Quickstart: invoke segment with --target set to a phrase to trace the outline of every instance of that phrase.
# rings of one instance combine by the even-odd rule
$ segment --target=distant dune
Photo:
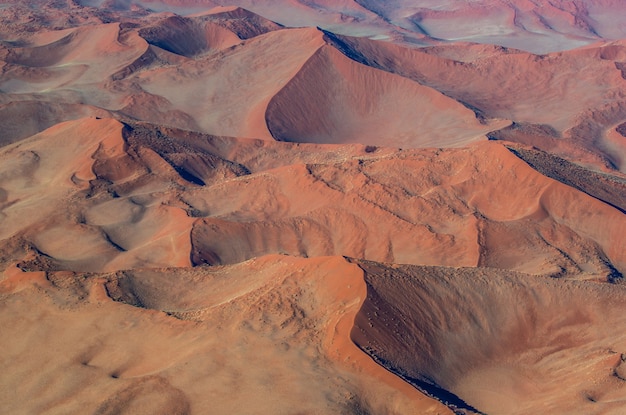
[[[620,19],[626,7],[618,0],[539,1],[315,1],[71,0],[26,2],[7,0],[0,4],[0,344],[0,410],[12,414],[518,414],[623,414],[626,410],[626,339],[624,335],[626,250],[626,32]]]

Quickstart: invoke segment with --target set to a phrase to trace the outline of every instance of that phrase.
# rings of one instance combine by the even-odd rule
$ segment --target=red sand
[[[70,0],[29,6],[13,0],[0,8],[0,225],[0,403],[10,414],[295,414],[474,414],[623,414],[626,408],[626,340],[622,332],[626,299],[622,281],[626,268],[626,164],[626,58],[621,1],[433,2],[324,1],[236,2],[235,6],[196,1],[74,2]]]

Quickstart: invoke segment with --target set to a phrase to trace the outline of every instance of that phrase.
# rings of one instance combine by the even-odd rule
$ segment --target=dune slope
[[[171,414],[211,413],[264,413],[287,414],[295,410],[322,414],[345,413],[404,413],[417,410],[425,414],[452,414],[445,406],[420,394],[374,363],[349,340],[349,329],[366,292],[361,271],[341,258],[296,259],[278,256],[270,256],[228,267],[202,268],[139,269],[111,274],[79,274],[69,272],[25,273],[18,270],[5,272],[0,287],[3,353],[0,395],[4,409],[16,413]],[[38,347],[44,341],[47,348]]]
[[[16,414],[333,414],[374,415],[571,414],[616,415],[626,412],[626,340],[624,336],[626,252],[626,55],[623,2],[616,0],[355,1],[169,0],[0,0],[0,392],[1,412]]]
[[[357,317],[352,336],[356,343],[388,368],[427,391],[451,400],[440,389],[451,391],[468,404],[487,414],[528,414],[537,412],[595,414],[616,414],[622,412],[625,383],[620,374],[626,338],[613,329],[622,324],[624,301],[623,287],[582,282],[565,282],[490,269],[447,268],[385,265],[362,261],[355,261],[365,271],[368,288],[367,298]]]

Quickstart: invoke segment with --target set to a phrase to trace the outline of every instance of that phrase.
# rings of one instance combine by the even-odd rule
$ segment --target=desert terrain
[[[352,1],[256,0],[0,0],[0,414],[369,414],[615,414],[626,414],[626,80],[626,3],[619,0]]]

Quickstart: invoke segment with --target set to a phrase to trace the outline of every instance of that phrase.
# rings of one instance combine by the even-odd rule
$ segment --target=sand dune
[[[189,221],[183,211],[173,208],[161,207],[149,194],[167,189],[168,183],[148,182],[150,162],[137,161],[137,156],[127,154],[121,132],[123,125],[113,120],[87,119],[58,125],[34,137],[3,148],[2,185],[3,192],[2,213],[2,239],[17,238],[28,241],[36,252],[55,261],[56,268],[88,270],[107,269],[117,256],[117,267],[134,266],[141,263],[181,265],[188,264],[189,250],[179,250],[181,242],[175,230]],[[119,211],[127,202],[139,209],[147,209],[139,217],[114,214],[114,220],[107,220],[105,210],[112,207]],[[119,196],[127,196],[126,202],[108,202]],[[27,220],[17,220],[22,215],[26,215]],[[132,197],[124,193],[132,189]],[[48,174],[49,170],[55,171],[55,175]],[[62,169],[51,167],[61,165]],[[126,253],[132,249],[135,254]],[[67,137],[73,137],[69,143]]]
[[[95,107],[77,104],[66,104],[53,102],[31,101],[12,101],[0,106],[0,117],[3,121],[3,127],[0,133],[0,146],[4,146],[11,143],[34,135],[60,122],[69,120],[78,119],[90,116],[95,117],[103,117],[112,116],[109,112]]]
[[[456,150],[373,151],[342,157],[336,155],[351,148],[277,143],[260,147],[258,141],[229,139],[199,135],[184,138],[184,131],[169,137],[163,130],[122,124],[112,120],[85,119],[56,126],[36,136],[5,147],[2,153],[5,160],[3,178],[5,223],[2,235],[5,239],[20,235],[60,267],[80,271],[112,270],[142,264],[183,265],[188,263],[229,264],[276,252],[299,256],[345,255],[379,261],[450,266],[487,266],[539,274],[585,278],[613,278],[626,268],[626,258],[619,242],[624,232],[623,212],[613,205],[539,174],[500,143],[486,143]],[[64,237],[83,241],[80,251],[93,244],[94,254],[71,256],[72,245],[62,242]],[[52,177],[41,175],[56,162],[67,166]],[[32,211],[27,222],[14,220],[26,209]],[[50,218],[50,211],[67,209],[68,215]],[[517,190],[509,195],[496,190],[514,186]],[[293,156],[274,162],[276,152]],[[309,154],[309,161],[300,159],[302,153]],[[63,150],[55,143],[65,139]],[[253,152],[255,157],[252,163],[247,156]],[[85,256],[83,262],[71,262]]]
[[[514,414],[622,414],[626,405],[626,340],[623,334],[626,213],[626,52],[622,2],[615,0],[454,2],[450,1],[237,1],[226,4],[218,0],[5,0],[0,6],[0,349],[0,410],[12,414]]]
[[[474,113],[457,102],[432,89],[384,72],[375,70],[347,59],[334,48],[324,46],[311,57],[296,76],[279,92],[274,96],[267,109],[266,118],[269,130],[278,140],[320,143],[348,143],[353,142],[404,147],[441,147],[465,144],[480,138],[487,131],[498,128],[498,124],[490,126],[480,124]],[[309,98],[302,100],[303,95]]]
[[[552,413],[590,413],[617,414],[623,410],[624,383],[614,375],[614,369],[622,364],[621,355],[626,340],[622,333],[615,332],[615,323],[623,319],[623,287],[571,282],[564,282],[489,269],[457,269],[385,266],[379,264],[357,261],[365,272],[368,289],[367,298],[357,317],[352,337],[360,347],[376,357],[380,362],[434,394],[441,393],[431,385],[453,392],[468,405],[490,414],[526,414],[546,411]],[[473,324],[465,324],[468,317]]]
[[[138,82],[142,89],[152,94],[164,97],[171,103],[173,108],[179,109],[193,117],[198,124],[201,131],[219,135],[271,138],[265,125],[264,112],[268,102],[272,97],[300,68],[322,43],[322,34],[312,28],[295,30],[271,32],[247,41],[240,47],[225,51],[223,55],[189,62],[181,67],[163,68],[159,70],[145,72],[139,75],[137,80],[129,80],[129,82]],[[157,121],[148,117],[147,121]]]
[[[107,76],[122,68],[125,62],[131,62],[145,51],[145,46],[137,36],[128,36],[120,39],[120,26],[116,23],[94,26],[76,29],[62,38],[51,43],[39,46],[11,49],[5,58],[7,63],[30,67],[73,67],[77,65],[87,66],[83,74],[72,79],[72,83],[85,83],[102,81]]]
[[[3,379],[24,379],[19,385],[3,383],[0,393],[6,409],[15,412],[126,414],[255,413],[293,413],[294,409],[324,414],[375,412],[450,414],[446,407],[410,388],[376,364],[348,340],[352,320],[365,296],[365,288],[360,269],[340,258],[299,259],[277,256],[270,256],[230,267],[183,269],[147,269],[115,274],[89,275],[60,272],[37,276],[18,271],[2,282],[2,323],[5,334],[0,341],[7,359],[2,360]],[[47,330],[37,330],[28,322],[36,318]],[[49,346],[43,350],[31,346],[43,340]],[[44,297],[34,304],[38,292]]]
[[[415,80],[461,102],[487,118],[511,119],[519,125],[531,125],[535,127],[530,136],[517,128],[510,130],[504,135],[505,139],[534,145],[570,158],[611,168],[611,162],[621,151],[615,147],[598,145],[603,139],[604,131],[625,119],[623,97],[626,84],[619,67],[623,46],[619,43],[604,44],[577,50],[544,55],[536,55],[508,49],[468,45],[442,46],[413,50],[382,42],[374,42],[363,39],[331,35],[326,37],[346,55],[362,63]],[[459,78],[467,81],[459,84]]]
[[[280,29],[279,25],[260,16],[240,8],[221,9],[217,8],[209,13],[204,13],[188,18],[177,16],[172,16],[159,21],[151,26],[141,28],[138,33],[151,44],[173,53],[187,57],[191,57],[214,50],[226,49],[240,43],[242,39],[249,39],[271,31]]]

